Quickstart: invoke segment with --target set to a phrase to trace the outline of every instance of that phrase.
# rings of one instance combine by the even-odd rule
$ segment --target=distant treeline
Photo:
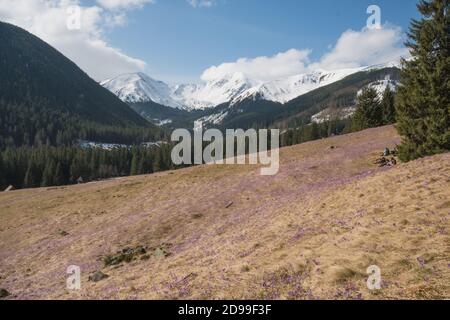
[[[85,149],[73,146],[61,147],[53,147],[49,146],[8,148],[0,152],[0,186],[2,190],[11,185],[17,188],[25,188],[57,186],[130,175],[146,174],[164,170],[174,169],[170,157],[171,145],[163,143],[161,146],[122,148],[110,150],[105,150],[98,148]]]
[[[352,119],[346,120],[336,120],[328,121],[321,123],[313,123],[302,125],[295,129],[290,129],[286,131],[281,134],[280,143],[282,147],[286,146],[290,146],[333,136],[351,132]]]
[[[8,147],[35,146],[69,146],[75,144],[79,139],[109,143],[115,143],[131,145],[143,142],[161,141],[167,139],[167,133],[155,127],[144,127],[131,125],[125,126],[102,124],[83,119],[76,115],[60,108],[53,109],[37,102],[29,103],[21,105],[13,104],[8,104],[0,99],[0,151]]]

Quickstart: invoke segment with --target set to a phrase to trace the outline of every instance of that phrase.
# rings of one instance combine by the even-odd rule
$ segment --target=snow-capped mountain
[[[390,68],[400,68],[400,61],[392,61],[387,63],[367,67],[351,68],[329,71],[321,70],[317,70],[309,73],[296,75],[289,77],[256,85],[249,89],[243,92],[230,102],[234,104],[251,97],[282,103],[285,103],[311,91],[338,81],[343,79],[348,76],[358,72],[366,72],[379,69]]]
[[[253,84],[241,73],[238,72],[231,75],[226,76],[222,78],[210,81],[202,85],[182,85],[174,87],[173,96],[177,101],[191,109],[205,109],[210,107],[214,107],[223,103],[232,101],[244,92],[252,88]]]
[[[134,73],[128,74],[121,75],[115,78],[105,80],[100,83],[103,87],[109,90],[117,96],[123,101],[127,103],[133,103],[148,102],[152,101],[159,104],[176,108],[184,108],[184,104],[180,103],[172,98],[172,89],[165,83],[152,78],[143,73]]]
[[[115,78],[102,81],[101,85],[116,95],[123,101],[129,103],[136,103],[152,101],[156,103],[175,108],[186,109],[190,110],[197,109],[206,109],[231,101],[244,92],[252,87],[251,83],[242,73],[238,73],[200,85],[194,84],[183,84],[174,86],[170,86],[164,82],[156,80],[142,73],[120,75]]]
[[[296,75],[285,78],[267,82],[258,82],[250,80],[243,73],[238,72],[201,84],[185,84],[170,86],[164,82],[155,80],[142,73],[122,75],[112,79],[104,80],[101,84],[125,102],[129,103],[146,102],[152,101],[156,103],[175,108],[190,110],[202,110],[220,105],[229,102],[233,105],[248,98],[259,99],[282,103],[287,102],[311,91],[338,81],[352,74],[363,71],[368,71],[390,67],[399,67],[399,63],[395,62],[368,67],[352,68],[329,71],[319,70],[308,73]]]
[[[112,79],[105,80],[101,84],[125,102],[130,103],[147,102],[152,101],[166,106],[189,110],[210,108],[228,102],[234,104],[251,97],[277,102],[284,103],[310,91],[342,79],[347,76],[362,70],[362,68],[338,70],[332,72],[320,71],[299,75],[264,83],[255,83],[246,78],[244,74],[239,72],[202,84],[183,84],[172,87],[161,81],[157,81],[141,73],[122,75]]]
[[[234,104],[250,97],[258,97],[265,100],[283,103],[287,102],[311,91],[340,80],[354,73],[361,71],[363,68],[356,68],[352,69],[345,69],[328,72],[329,71],[320,70],[305,74],[301,74],[257,85],[245,91],[232,100],[233,105]]]

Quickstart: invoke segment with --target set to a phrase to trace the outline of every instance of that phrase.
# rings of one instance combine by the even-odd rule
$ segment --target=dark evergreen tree
[[[55,164],[53,160],[50,160],[46,165],[42,175],[42,179],[41,186],[43,187],[50,186],[54,185],[55,177],[55,168],[56,170]]]
[[[25,188],[32,188],[38,186],[39,186],[40,178],[39,169],[36,163],[32,160],[31,160],[28,166],[28,168],[26,172],[23,184],[24,189]]]
[[[319,125],[315,122],[313,122],[311,126],[310,136],[310,140],[315,140],[320,138],[320,134]]]
[[[130,174],[131,176],[139,174],[138,169],[139,162],[139,158],[138,151],[135,149],[134,148],[132,155],[131,165],[130,170]]]
[[[423,18],[419,20],[413,20],[408,35],[409,39],[406,44],[413,58],[403,62],[403,68],[401,78],[401,85],[398,90],[396,102],[397,120],[397,129],[402,138],[402,142],[399,148],[399,155],[402,161],[409,161],[421,157],[440,153],[450,149],[450,54],[450,33],[449,0],[435,0],[427,1],[421,0],[417,6]]]
[[[381,101],[381,105],[383,116],[383,124],[388,125],[386,124],[391,124],[395,123],[395,119],[396,115],[395,110],[395,95],[393,91],[391,90],[389,86],[387,86],[383,94],[383,96]]]
[[[163,170],[165,165],[164,166],[164,160],[162,156],[162,150],[158,150],[155,154],[155,157],[153,162],[153,166],[152,170],[155,172],[158,171]]]
[[[6,166],[4,164],[2,155],[0,153],[0,187],[1,189],[6,183],[5,180]],[[0,189],[0,190],[1,192],[2,190]]]
[[[63,174],[62,165],[61,167],[61,162],[58,162],[56,166],[54,178],[54,183],[56,186],[60,186],[61,185],[66,184],[66,180]]]
[[[355,114],[353,118],[353,130],[356,131],[378,126],[383,125],[383,114],[381,105],[379,100],[377,91],[373,88],[369,87],[365,87],[362,91],[357,100],[357,108]]]

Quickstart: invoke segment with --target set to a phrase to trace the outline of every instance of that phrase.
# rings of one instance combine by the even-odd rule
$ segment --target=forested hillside
[[[172,168],[170,160],[170,145],[164,143],[150,147],[142,146],[143,142],[167,141],[167,133],[148,122],[115,96],[92,79],[67,58],[43,41],[24,30],[12,25],[0,22],[0,189],[2,190],[11,185],[15,188],[25,188],[69,184],[113,177],[153,172]],[[129,145],[128,147],[111,150],[105,150],[101,148],[83,148],[78,144],[82,140]]]
[[[87,75],[72,62],[43,41],[22,29],[9,24],[0,23],[0,149],[7,146],[38,145],[68,145],[79,139],[94,139],[106,142],[131,143],[161,139],[161,131],[151,125],[111,93],[102,87]]]

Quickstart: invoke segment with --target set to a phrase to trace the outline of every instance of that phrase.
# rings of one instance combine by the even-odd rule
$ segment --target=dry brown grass
[[[450,298],[450,239],[449,235],[450,193],[450,154],[445,154],[399,165],[391,169],[379,168],[372,163],[385,146],[392,147],[400,141],[392,127],[384,127],[282,149],[280,174],[272,177],[263,177],[256,166],[204,166],[146,176],[132,177],[55,189],[21,190],[0,194],[0,286],[12,293],[11,299],[208,299],[217,298],[244,299],[435,299]],[[140,245],[148,247],[148,257],[116,266],[104,267],[102,258],[127,247],[134,248]],[[82,290],[75,292],[66,290],[66,267],[73,264],[82,268]],[[367,267],[374,264],[381,268],[383,282],[381,291],[371,291],[366,288]],[[110,277],[97,283],[87,282],[88,275],[97,270],[101,270]]]

